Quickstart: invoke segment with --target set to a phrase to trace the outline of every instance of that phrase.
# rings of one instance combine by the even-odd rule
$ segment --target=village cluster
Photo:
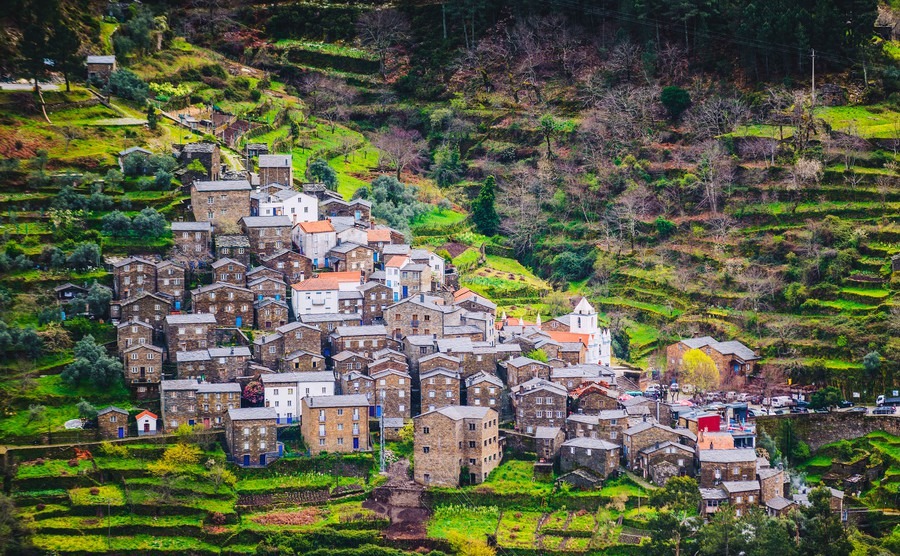
[[[257,160],[258,172],[238,176],[223,172],[218,146],[209,142],[184,145],[179,156],[183,165],[199,159],[207,175],[181,175],[190,191],[193,222],[172,222],[174,250],[166,259],[135,257],[112,261],[113,297],[110,314],[117,327],[117,350],[124,363],[125,382],[139,401],[159,407],[159,415],[145,409],[129,423],[129,413],[113,406],[99,412],[99,433],[108,438],[171,432],[184,424],[224,430],[229,460],[242,467],[266,466],[284,455],[278,431],[297,424],[309,453],[372,451],[370,432],[379,429],[385,440],[397,440],[411,422],[414,440],[414,480],[423,485],[452,487],[483,482],[501,462],[505,446],[513,444],[537,453],[536,473],[559,464],[560,480],[578,488],[595,488],[622,466],[659,485],[676,475],[698,477],[704,515],[727,503],[741,511],[759,504],[775,515],[804,500],[802,495],[791,495],[785,472],[757,455],[754,428],[746,423],[746,405],[730,404],[709,412],[680,402],[642,397],[642,373],[612,365],[610,332],[599,327],[597,312],[584,297],[572,301],[572,313],[543,322],[538,314],[534,323],[498,314],[495,303],[459,285],[454,269],[434,252],[410,247],[401,232],[373,223],[369,201],[346,201],[320,184],[306,183],[295,190],[291,155],[268,154],[265,145],[248,145],[246,157]],[[725,372],[749,372],[758,357],[742,344],[705,338],[684,340],[669,347],[667,356],[675,366],[686,349],[702,349]],[[68,284],[56,289],[60,300],[76,298],[80,286]],[[245,390],[254,384],[261,392],[254,403]],[[132,148],[122,156],[149,156],[150,152]],[[842,494],[834,490],[837,510]]]

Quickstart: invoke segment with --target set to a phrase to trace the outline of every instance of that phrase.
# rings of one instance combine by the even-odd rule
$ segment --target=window
[[[737,496],[735,499],[735,503],[737,504],[741,504],[743,501],[743,500],[742,496]]]
[[[320,424],[319,427],[319,436],[325,436],[326,434],[325,424]]]
[[[449,399],[450,399],[453,397],[453,393],[450,391],[446,391],[445,393],[445,397]]]
[[[476,446],[476,442],[474,441],[469,441],[469,448],[475,448]]]
[[[244,427],[242,433],[243,431],[243,436],[249,436],[250,434],[250,428],[248,427]]]
[[[428,446],[424,446],[423,449],[423,453],[430,453],[430,447]]]
[[[243,445],[243,449],[245,450],[249,450],[250,448],[250,443],[248,442],[244,442]]]
[[[543,411],[541,410],[537,410],[536,413],[536,418],[542,418],[543,416]],[[549,412],[547,413],[552,413],[550,412]]]
[[[264,441],[260,441],[259,447],[261,450],[265,450],[267,447],[267,443]]]
[[[430,428],[426,426],[425,428],[424,426],[422,430],[423,434],[430,434]]]

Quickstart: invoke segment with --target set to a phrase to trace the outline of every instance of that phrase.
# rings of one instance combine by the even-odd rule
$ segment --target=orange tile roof
[[[318,220],[320,221],[304,222],[298,223],[298,226],[302,229],[304,233],[318,233],[333,232],[335,231],[330,220]]]
[[[145,416],[148,416],[153,419],[158,419],[157,415],[147,410],[145,410],[135,416],[136,421],[137,420]]]
[[[388,267],[394,267],[401,268],[409,261],[408,257],[404,256],[392,256],[388,261],[385,266]]]
[[[698,450],[715,449],[735,449],[734,438],[731,433],[725,432],[706,432],[702,431],[698,436],[697,446]]]
[[[293,290],[300,291],[333,290],[338,290],[341,283],[360,283],[361,275],[359,271],[347,271],[341,272],[322,273],[318,277],[307,279],[291,285]]]
[[[570,332],[558,331],[542,331],[551,337],[554,341],[566,343],[570,343],[579,342],[586,346],[590,343],[589,336],[588,334],[582,334]]]
[[[367,242],[384,242],[391,243],[391,234],[389,229],[368,229],[367,232]]]
[[[464,299],[476,294],[471,290],[464,287],[454,292],[454,299],[457,301]]]

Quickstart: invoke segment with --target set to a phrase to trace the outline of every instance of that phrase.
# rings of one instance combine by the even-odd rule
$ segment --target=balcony
[[[276,425],[287,425],[298,424],[299,420],[295,417],[276,417]]]
[[[420,323],[420,321],[418,320],[411,320],[410,322],[410,326],[414,328],[418,328]]]

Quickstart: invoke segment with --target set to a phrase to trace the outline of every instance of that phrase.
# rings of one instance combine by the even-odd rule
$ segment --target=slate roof
[[[234,234],[229,235],[220,235],[215,237],[215,244],[217,248],[228,247],[241,247],[250,248],[250,242],[248,237],[244,235]]]
[[[608,450],[619,449],[618,445],[605,440],[585,437],[579,437],[568,440],[562,444],[562,448],[569,447],[575,447],[589,449]]]
[[[259,408],[248,408],[232,409],[228,410],[228,416],[232,421],[251,420],[275,420],[277,415],[275,408],[257,407]]]
[[[447,406],[445,407],[426,412],[417,417],[418,418],[435,413],[438,413],[451,419],[456,421],[464,419],[483,419],[491,409],[486,407],[474,406]]]
[[[754,480],[752,481],[724,481],[721,485],[724,490],[729,493],[744,492],[756,490],[760,489],[759,481]]]
[[[559,427],[536,426],[534,437],[537,439],[555,439],[558,434],[561,430]]]
[[[204,231],[208,232],[211,231],[211,222],[172,222],[171,226],[172,232],[197,231]]]
[[[110,65],[115,63],[115,55],[89,55],[86,60],[88,64],[106,64]]]
[[[333,334],[342,337],[371,336],[387,336],[387,328],[383,325],[364,325],[362,326],[340,326],[336,327]]]
[[[717,450],[704,450],[699,452],[698,457],[701,463],[707,462],[712,463],[727,463],[756,462],[756,453],[754,449],[733,449]]]
[[[321,382],[334,382],[334,374],[330,371],[317,371],[315,372],[295,372],[267,374],[261,375],[260,379],[264,384],[269,383],[273,384],[286,383]]]
[[[259,155],[258,164],[259,168],[272,168],[283,167],[290,168],[292,163],[291,160],[293,155],[287,154],[266,154],[264,155]]]
[[[249,228],[282,227],[292,227],[293,225],[290,217],[285,215],[278,215],[276,216],[245,216],[240,220]]]
[[[200,314],[171,314],[166,316],[166,323],[171,325],[188,324],[211,324],[215,325],[217,322],[214,314],[202,313]]]
[[[234,191],[251,191],[251,184],[245,179],[241,180],[218,180],[198,182],[194,182],[194,186],[198,192]]]
[[[346,407],[352,407],[369,406],[370,404],[366,397],[360,394],[352,394],[350,395],[318,396],[308,397],[303,399],[306,400],[308,407],[313,408]]]
[[[109,406],[105,408],[98,411],[97,415],[104,415],[111,412],[114,412],[127,415],[129,413],[125,410],[114,406]]]

